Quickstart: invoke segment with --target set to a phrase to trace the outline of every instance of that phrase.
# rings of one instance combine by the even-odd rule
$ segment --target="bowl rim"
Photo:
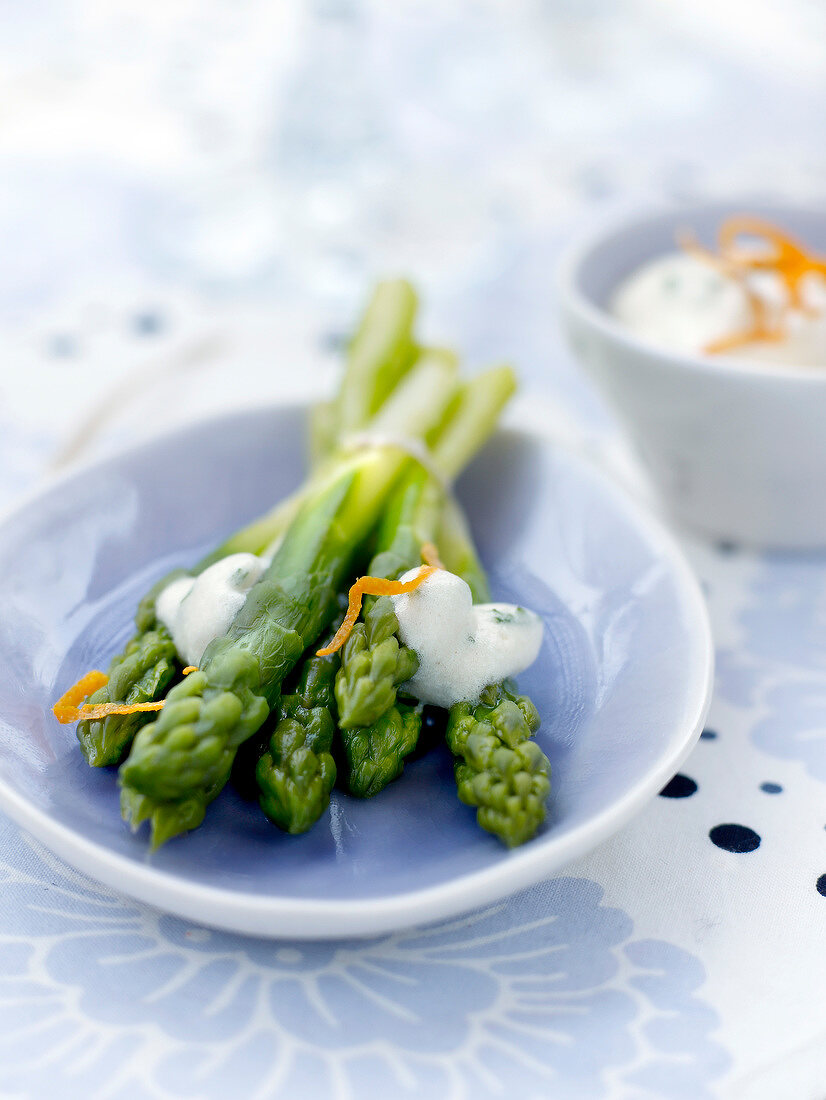
[[[699,738],[711,703],[714,674],[714,645],[709,615],[700,585],[673,536],[660,522],[591,462],[572,451],[567,451],[586,476],[604,484],[617,510],[664,559],[675,581],[692,653],[690,704],[677,732],[670,731],[668,751],[617,800],[552,844],[527,844],[494,864],[433,886],[354,900],[327,900],[254,894],[190,881],[153,864],[150,856],[140,863],[80,834],[31,803],[0,773],[0,809],[70,865],[100,882],[142,902],[206,926],[253,936],[307,940],[341,939],[387,933],[461,914],[501,899],[556,872],[575,859],[586,854],[628,822],[676,772]],[[306,413],[307,404],[292,401],[259,404],[199,418],[140,442],[88,460],[38,486],[0,516],[0,526],[13,521],[45,493],[81,479],[90,468],[136,459],[172,438],[266,411]],[[533,419],[526,430],[557,447],[550,435],[539,432]]]
[[[600,333],[603,338],[621,345],[638,357],[659,362],[675,370],[692,371],[710,376],[769,381],[788,381],[813,386],[826,386],[826,370],[818,366],[780,363],[722,355],[717,357],[696,353],[677,352],[635,335],[581,289],[579,278],[580,270],[585,261],[611,245],[612,238],[623,232],[672,218],[677,222],[690,219],[692,211],[724,215],[738,209],[754,209],[759,215],[776,213],[781,218],[784,211],[802,212],[826,220],[826,211],[812,204],[778,200],[754,200],[740,203],[724,199],[675,204],[660,202],[603,218],[597,226],[579,236],[564,249],[556,268],[555,284],[563,314],[567,311]]]

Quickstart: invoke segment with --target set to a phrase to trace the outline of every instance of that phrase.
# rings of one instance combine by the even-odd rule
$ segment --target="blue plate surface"
[[[325,937],[371,933],[465,911],[546,876],[617,829],[672,775],[700,731],[711,688],[712,648],[704,605],[692,577],[668,536],[593,469],[538,436],[502,431],[458,484],[497,597],[511,599],[540,611],[548,629],[539,661],[519,680],[538,705],[543,721],[538,739],[554,765],[548,824],[530,844],[510,853],[475,825],[474,812],[457,801],[449,753],[441,746],[409,764],[400,780],[366,803],[336,793],[329,814],[305,837],[286,837],[267,823],[255,806],[228,789],[214,804],[203,827],[149,856],[145,832],[133,836],[120,820],[115,772],[87,768],[70,727],[58,725],[50,711],[55,699],[88,668],[103,667],[128,636],[136,602],[152,582],[173,567],[188,564],[300,483],[305,421],[302,410],[282,407],[239,413],[198,424],[87,468],[40,492],[0,526],[0,806],[70,863],[128,894],[204,923],[253,934]]]

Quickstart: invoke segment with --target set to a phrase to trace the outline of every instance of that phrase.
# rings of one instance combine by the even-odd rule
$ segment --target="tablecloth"
[[[565,441],[610,465],[619,452],[614,425],[561,344],[554,315],[553,266],[572,235],[615,208],[749,188],[784,164],[783,193],[822,199],[826,172],[815,144],[823,86],[822,15],[814,4],[666,5],[628,2],[397,4],[319,0],[314,4],[168,5],[149,12],[131,3],[44,3],[20,10],[0,39],[4,86],[21,108],[1,132],[4,256],[0,281],[0,503],[11,506],[21,493],[75,462],[234,403],[319,395],[330,385],[342,336],[368,281],[379,271],[411,271],[424,293],[426,331],[462,349],[473,364],[509,356]],[[557,876],[479,913],[366,941],[318,943],[256,941],[204,928],[130,901],[76,873],[0,814],[0,1096],[138,1100],[145,1097],[468,1098],[823,1100],[826,1075],[826,555],[769,556],[679,534],[706,591],[717,645],[717,683],[706,730],[678,776],[619,834]]]

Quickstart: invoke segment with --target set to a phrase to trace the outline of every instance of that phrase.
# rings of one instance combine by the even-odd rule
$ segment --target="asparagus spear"
[[[336,766],[331,753],[335,728],[333,683],[339,663],[338,654],[325,657],[311,656],[304,663],[293,693],[281,696],[278,719],[267,741],[267,748],[256,764],[256,779],[260,793],[260,805],[266,816],[281,828],[293,834],[302,833],[311,827],[327,807],[336,776]]]
[[[336,400],[317,403],[310,413],[310,452],[312,465],[317,465],[337,449],[343,436],[364,428],[412,365],[418,353],[411,332],[418,304],[414,290],[406,280],[385,280],[376,286],[360,323],[349,344],[343,380]]]
[[[405,759],[416,747],[421,726],[421,709],[397,701],[397,687],[413,676],[418,668],[418,658],[412,650],[399,644],[398,623],[391,598],[382,596],[370,604],[361,622],[357,623],[342,650],[341,665],[335,684],[340,741],[343,750],[345,783],[351,794],[370,798],[402,773]],[[435,539],[445,490],[426,468],[416,467],[398,487],[386,509],[378,532],[377,551],[367,569],[370,575],[394,580],[421,562],[422,545]]]
[[[382,598],[366,612],[364,622],[356,624],[343,650],[341,667],[336,680],[336,694],[343,737],[348,729],[373,725],[395,701],[397,687],[414,674],[419,663],[412,651],[398,643],[398,624],[391,600]],[[420,563],[422,544],[434,541],[446,492],[438,478],[425,469],[415,469],[399,489],[387,509],[378,540],[379,551],[370,563],[369,575],[394,579]],[[481,374],[462,387],[452,406],[452,417],[432,432],[432,467],[447,480],[453,480],[491,433],[503,407],[516,387],[512,369],[499,366]]]
[[[417,352],[411,335],[418,302],[412,286],[402,278],[378,283],[349,347],[345,374],[337,403],[337,437],[361,429],[379,409],[413,363]]]
[[[455,758],[455,774],[459,798],[465,803],[476,807],[479,826],[499,837],[508,847],[518,846],[531,838],[544,820],[546,800],[550,790],[550,764],[540,747],[530,738],[540,725],[538,712],[528,696],[519,694],[512,680],[488,686],[478,703],[460,702],[450,707],[446,731],[446,741]],[[439,535],[440,552],[447,568],[464,578],[470,586],[476,602],[486,602],[490,598],[487,579],[474,547],[462,513],[454,500],[449,500],[445,508]]]
[[[517,389],[516,377],[511,366],[501,365],[483,371],[462,386],[448,415],[437,428],[431,430],[426,439],[432,450],[432,464],[441,477],[449,484],[459,475],[479,448],[489,439],[497,424],[503,409]]]
[[[176,676],[176,650],[168,631],[158,623],[155,627],[138,633],[128,642],[123,652],[112,659],[108,671],[109,679],[107,684],[92,695],[89,701],[96,704],[113,701],[123,701],[130,704],[148,702],[162,697]],[[149,717],[144,711],[126,715],[113,715],[98,721],[81,721],[77,728],[77,736],[86,760],[90,765],[98,767],[117,763],[141,726]]]
[[[398,686],[411,678],[417,671],[419,663],[416,653],[401,644],[397,636],[398,626],[392,599],[386,595],[377,599],[361,621],[356,624],[342,650],[341,668],[336,679],[335,694],[338,707],[338,724],[345,739],[348,731],[370,725],[395,703]],[[369,576],[383,576],[370,568]]]
[[[371,725],[340,732],[346,761],[346,787],[352,795],[365,798],[374,796],[402,773],[405,759],[416,749],[422,722],[421,709],[413,703],[399,700],[391,706]]]
[[[230,776],[228,772],[220,777],[213,784],[189,798],[170,802],[159,802],[127,786],[121,786],[120,803],[122,817],[136,830],[145,820],[151,823],[152,847],[156,849],[177,835],[194,829],[202,823],[209,805],[225,786]]]
[[[485,689],[478,704],[456,703],[450,709],[446,732],[447,744],[456,758],[455,773],[459,798],[466,804],[477,807],[477,820],[480,826],[499,837],[509,848],[520,845],[532,837],[545,818],[545,802],[550,790],[550,764],[541,749],[531,737],[541,724],[536,709],[528,696],[518,694],[514,682],[507,680]]]
[[[336,697],[342,734],[351,729],[373,725],[395,702],[397,687],[416,673],[418,659],[412,651],[400,645],[397,635],[398,625],[391,598],[383,596],[370,606],[362,621],[356,624],[342,651],[341,668],[336,679]],[[422,545],[435,539],[444,493],[440,485],[426,469],[419,467],[413,469],[394,494],[385,512],[377,540],[377,551],[368,568],[369,575],[394,580],[421,562]]]
[[[162,698],[179,673],[176,650],[168,630],[155,617],[155,598],[170,581],[187,574],[184,570],[175,570],[156,583],[141,601],[135,620],[136,632],[121,653],[115,656],[110,663],[108,682],[90,697],[89,703],[125,702],[129,704],[155,701]],[[84,720],[78,723],[77,736],[86,761],[95,768],[119,764],[137,733],[151,718],[150,714],[137,712],[127,715],[113,715],[97,720]],[[241,551],[260,554],[282,532],[298,504],[296,497],[281,504],[265,516],[238,532],[190,571],[195,576],[219,558]]]
[[[437,532],[437,543],[442,562],[449,571],[462,578],[470,587],[474,604],[490,602],[491,596],[487,575],[478,557],[471,532],[463,511],[454,495],[446,494]]]

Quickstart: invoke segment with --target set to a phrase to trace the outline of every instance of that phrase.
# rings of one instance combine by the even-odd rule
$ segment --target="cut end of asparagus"
[[[503,365],[491,368],[476,376],[462,387],[456,411],[433,444],[432,459],[434,466],[446,480],[453,481],[488,439],[494,430],[502,411],[517,389],[516,374],[510,366]]]
[[[356,432],[363,427],[397,385],[411,365],[416,355],[412,329],[418,306],[417,296],[411,284],[402,278],[379,282],[373,293],[362,320],[349,345],[346,368],[337,403],[338,434]]]

